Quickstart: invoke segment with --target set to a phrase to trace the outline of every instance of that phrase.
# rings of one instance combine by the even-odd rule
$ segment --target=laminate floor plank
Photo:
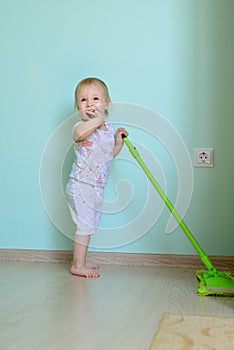
[[[97,279],[88,279],[72,276],[69,272],[69,264],[2,262],[0,268],[0,348],[4,350],[104,350],[145,350],[149,348],[153,336],[164,314],[168,312],[214,316],[234,317],[234,298],[212,297],[200,297],[196,294],[198,283],[196,279],[195,270],[189,269],[129,266],[102,265],[101,270],[101,277]]]

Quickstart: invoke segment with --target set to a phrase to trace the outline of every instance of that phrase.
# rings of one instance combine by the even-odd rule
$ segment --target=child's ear
[[[106,102],[106,107],[104,111],[105,116],[107,117],[109,113],[109,110],[110,102]]]

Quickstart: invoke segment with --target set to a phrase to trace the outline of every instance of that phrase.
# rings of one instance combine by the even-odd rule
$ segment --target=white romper
[[[76,234],[87,235],[95,233],[100,221],[104,194],[104,189],[107,184],[113,159],[114,141],[114,128],[110,122],[106,122],[107,131],[98,129],[84,141],[74,143],[74,153],[75,157],[70,176],[66,189],[66,195],[72,219],[76,225]],[[73,130],[80,122],[79,122],[74,125]]]

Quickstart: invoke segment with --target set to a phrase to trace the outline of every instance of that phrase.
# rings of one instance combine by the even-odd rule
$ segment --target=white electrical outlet
[[[213,167],[214,165],[214,149],[212,148],[195,148],[194,151],[194,166],[197,167]]]

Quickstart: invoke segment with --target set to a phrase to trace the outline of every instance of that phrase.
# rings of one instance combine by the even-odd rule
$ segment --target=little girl
[[[104,188],[107,183],[111,167],[112,159],[118,155],[124,143],[122,135],[128,136],[128,132],[123,128],[119,128],[115,134],[114,129],[111,123],[105,120],[108,114],[108,108],[111,101],[106,83],[96,78],[88,78],[81,81],[76,88],[75,93],[75,105],[79,111],[82,121],[75,124],[73,128],[74,150],[75,157],[69,181],[66,190],[66,194],[71,215],[73,220],[77,227],[74,240],[73,262],[70,270],[72,274],[84,277],[98,277],[101,275],[96,271],[100,266],[93,264],[87,264],[86,257],[91,235],[94,234],[97,229],[101,216],[102,205],[104,196]]]

